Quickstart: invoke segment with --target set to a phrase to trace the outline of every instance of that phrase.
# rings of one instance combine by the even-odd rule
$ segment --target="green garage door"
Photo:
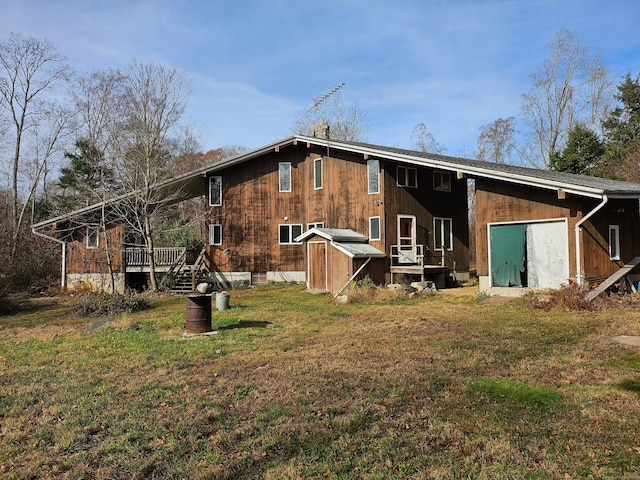
[[[521,274],[525,271],[526,259],[526,252],[525,252],[527,224],[518,224],[516,225],[496,225],[490,227],[491,261],[492,286],[497,287],[522,287],[522,278]]]

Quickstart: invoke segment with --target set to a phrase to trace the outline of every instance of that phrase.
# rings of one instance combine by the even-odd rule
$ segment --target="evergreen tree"
[[[58,186],[63,192],[57,198],[60,208],[66,210],[86,206],[101,200],[103,189],[113,183],[113,171],[105,166],[103,154],[86,139],[78,139],[75,144],[77,152],[65,152],[65,158],[69,159],[69,165],[61,168]]]
[[[627,74],[624,81],[618,87],[618,93],[615,97],[621,105],[614,109],[603,122],[603,126],[605,134],[605,153],[603,157],[602,168],[605,175],[614,178],[626,177],[625,170],[629,170],[628,160],[637,158],[637,150],[640,145],[640,101],[640,76],[633,79],[630,74]]]
[[[601,156],[605,153],[603,144],[594,132],[582,124],[578,124],[570,131],[566,146],[562,152],[555,152],[551,158],[551,169],[557,171],[577,174],[594,175],[598,176],[598,167]]]

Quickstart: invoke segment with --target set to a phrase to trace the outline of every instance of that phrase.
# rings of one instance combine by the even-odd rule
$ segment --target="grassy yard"
[[[474,294],[452,296],[447,294],[381,303],[337,305],[327,296],[309,294],[299,287],[273,286],[232,292],[231,309],[213,314],[219,335],[184,338],[185,302],[181,296],[153,300],[151,310],[112,318],[113,324],[95,332],[86,328],[94,319],[70,319],[68,299],[38,300],[26,314],[0,317],[0,479],[40,478],[341,479],[475,479],[640,478],[640,348],[614,343],[614,335],[640,335],[640,309],[620,307],[596,312],[539,311],[515,303],[501,304],[478,300]]]

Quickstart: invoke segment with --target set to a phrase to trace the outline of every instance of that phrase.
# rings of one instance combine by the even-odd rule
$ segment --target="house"
[[[195,260],[186,261],[186,251],[162,251],[159,265],[170,276],[196,267],[205,271],[211,281],[261,283],[272,280],[306,282],[310,290],[337,292],[347,283],[368,276],[379,284],[411,279],[433,280],[440,286],[469,279],[469,204],[475,209],[476,259],[481,289],[557,288],[569,279],[594,283],[612,274],[637,253],[640,185],[491,163],[374,145],[295,135],[172,179],[158,187],[180,192],[179,199],[204,195],[208,202],[209,242]],[[106,277],[105,262],[99,263],[101,244],[120,245],[109,261],[118,273],[120,289],[145,272],[145,258],[134,248],[127,248],[127,233],[109,207],[116,199],[34,225],[33,232],[58,241],[63,249],[63,281],[70,285],[84,278],[94,283]],[[89,219],[107,211],[109,229],[99,231]],[[467,201],[470,183],[475,189],[474,202]]]

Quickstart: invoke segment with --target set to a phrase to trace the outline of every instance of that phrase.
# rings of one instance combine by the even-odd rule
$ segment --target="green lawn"
[[[153,298],[151,310],[111,318],[113,324],[94,332],[85,328],[96,319],[70,319],[68,298],[34,301],[26,314],[0,317],[0,478],[70,478],[281,479],[342,478],[481,479],[636,478],[640,473],[640,347],[620,345],[610,340],[617,335],[640,335],[640,310],[621,307],[594,312],[537,311],[517,303],[501,304],[478,300],[474,293],[453,296],[448,294],[376,303],[337,305],[326,295],[310,295],[298,286],[274,286],[231,292],[231,310],[213,313],[218,335],[184,338],[185,302],[183,297]]]

